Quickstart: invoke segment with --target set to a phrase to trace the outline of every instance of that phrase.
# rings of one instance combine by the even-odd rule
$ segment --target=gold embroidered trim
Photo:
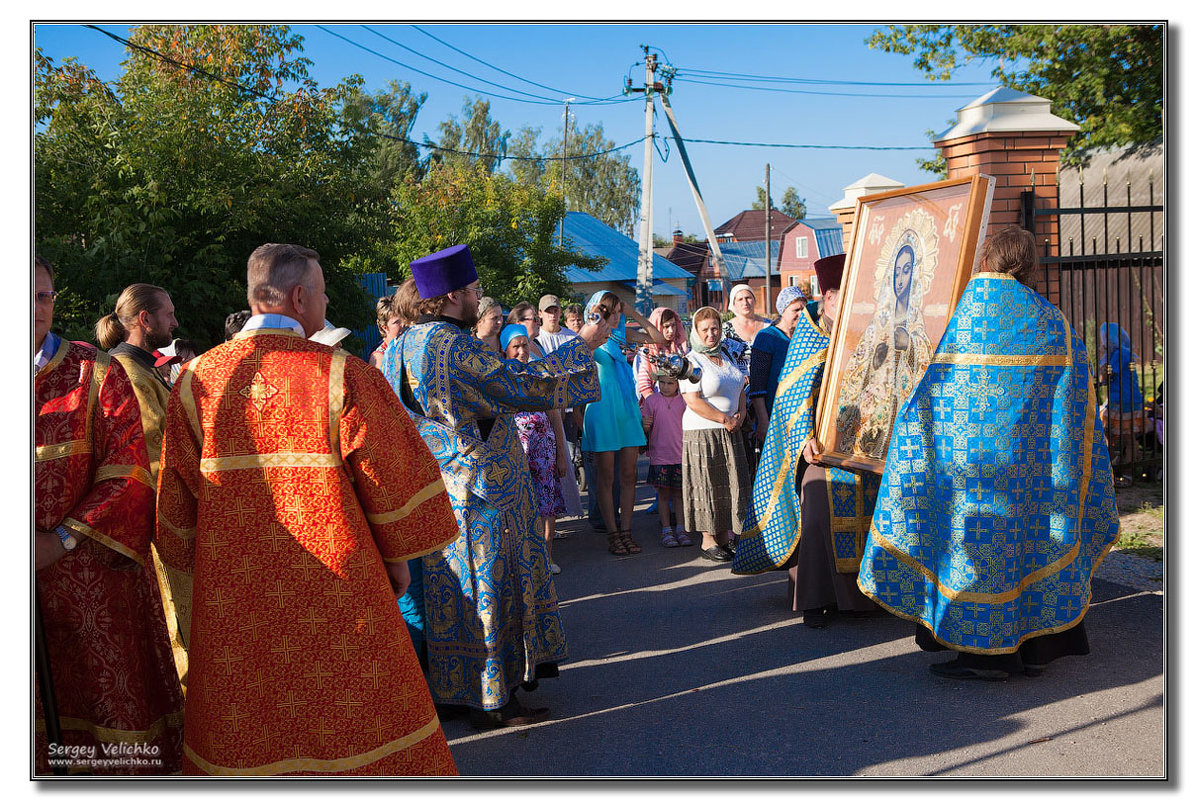
[[[37,376],[47,373],[57,368],[65,358],[71,342],[65,339],[60,337],[59,346],[56,352],[47,363],[37,372]]]
[[[243,330],[234,335],[233,339],[243,339],[249,337],[260,335],[281,335],[293,337],[301,337],[298,333],[290,328],[254,328],[256,329]]]
[[[96,405],[100,389],[111,363],[111,359],[108,354],[103,351],[97,351],[93,367],[91,385],[89,391],[87,413],[85,427],[85,440],[89,443],[93,443],[94,417],[97,412]]]
[[[64,730],[89,732],[97,741],[104,742],[134,744],[147,743],[162,735],[167,726],[182,727],[184,720],[184,712],[169,713],[155,721],[147,730],[122,730],[102,726],[85,719],[69,717],[60,717],[60,726]],[[37,733],[45,733],[45,720],[39,717],[34,723]]]
[[[1025,367],[1031,368],[1044,367],[1071,367],[1071,355],[1062,356],[1040,355],[995,355],[946,353],[935,356],[932,360],[931,364],[944,364],[970,366]]]
[[[199,756],[188,744],[184,742],[184,754],[202,770],[211,775],[250,776],[274,775],[302,771],[335,773],[355,769],[410,747],[430,736],[440,729],[439,719],[435,715],[428,723],[411,733],[362,754],[338,759],[297,758],[279,761],[263,765],[247,767],[231,767],[217,765]]]
[[[60,524],[78,534],[88,537],[144,566],[144,558],[126,546],[79,521],[72,518],[66,518]]]
[[[385,525],[399,521],[410,515],[415,509],[426,501],[446,491],[445,485],[442,478],[438,478],[418,491],[401,507],[397,510],[367,515],[368,522],[373,525]]]
[[[202,451],[203,435],[195,400],[192,390],[192,383],[194,372],[201,358],[197,358],[191,362],[189,368],[182,369],[177,382],[180,400],[183,406],[186,417],[194,435],[198,450]]]
[[[252,454],[237,456],[206,458],[200,460],[200,473],[209,473],[245,469],[260,469],[285,467],[296,468],[319,468],[340,467],[342,463],[340,457],[333,454],[285,453]]]
[[[134,465],[108,465],[97,469],[94,478],[94,483],[114,479],[122,479],[126,478],[140,482],[152,490],[157,490],[149,472],[144,468]]]
[[[177,526],[166,518],[159,508],[157,521],[160,526],[166,528],[173,534],[183,540],[190,540],[195,538],[197,529],[195,527],[183,528]]]
[[[344,376],[347,353],[339,349],[333,353],[330,369],[328,401],[329,413],[329,436],[332,454],[339,455],[340,451],[339,426],[343,412],[345,400],[344,385]]]
[[[35,450],[35,462],[44,462],[79,454],[91,454],[90,444],[84,440],[72,440],[67,442],[51,445],[38,446]]]

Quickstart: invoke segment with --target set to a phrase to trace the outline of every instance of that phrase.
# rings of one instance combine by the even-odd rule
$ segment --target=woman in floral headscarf
[[[597,475],[594,488],[607,532],[609,553],[618,556],[637,554],[643,550],[630,537],[631,520],[635,499],[636,463],[639,447],[646,445],[631,368],[621,347],[632,343],[665,345],[665,340],[654,325],[610,292],[600,291],[593,294],[585,308],[586,317],[597,312],[611,323],[611,336],[594,354],[601,391],[601,400],[587,404],[584,415],[581,445],[583,450],[595,453]],[[617,517],[611,489],[618,468],[621,514]],[[644,333],[625,330],[625,312],[644,329]]]
[[[730,562],[735,554],[730,534],[740,534],[750,503],[752,480],[747,461],[747,450],[742,427],[745,415],[745,387],[747,379],[722,346],[721,314],[711,307],[702,307],[693,314],[690,337],[691,351],[686,358],[703,372],[697,384],[686,382],[681,389],[687,408],[683,418],[683,463],[684,530],[702,532],[702,557],[715,562]]]
[[[659,330],[666,341],[665,346],[646,345],[645,349],[655,355],[677,354],[684,355],[689,351],[687,336],[683,323],[676,311],[665,307],[656,307],[650,315],[649,321]],[[653,392],[655,370],[648,360],[642,357],[637,357],[636,378],[636,390],[638,398],[642,399]]]

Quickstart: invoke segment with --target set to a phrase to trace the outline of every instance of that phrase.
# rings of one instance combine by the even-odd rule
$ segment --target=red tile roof
[[[716,235],[731,233],[736,241],[744,242],[749,241],[761,241],[765,240],[766,216],[766,211],[753,209],[741,212],[715,229]],[[785,228],[794,222],[793,218],[774,208],[772,215],[772,238],[778,239]]]

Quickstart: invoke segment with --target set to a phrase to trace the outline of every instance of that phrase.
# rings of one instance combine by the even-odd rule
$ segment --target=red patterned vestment
[[[54,358],[35,375],[36,432],[35,521],[37,529],[50,530],[61,524],[75,533],[79,546],[36,574],[64,745],[79,747],[96,762],[73,761],[71,771],[110,775],[177,773],[180,769],[183,701],[171,657],[161,603],[153,577],[145,571],[153,525],[154,497],[137,401],[123,368],[86,343],[62,341]],[[49,774],[48,746],[39,698],[36,727],[35,771]],[[106,755],[104,748],[125,749],[124,756]]]
[[[159,487],[158,546],[174,582],[180,574],[193,580],[184,772],[221,775],[331,774],[456,775],[456,770],[384,567],[439,549],[459,534],[437,465],[382,375],[361,360],[284,330],[259,329],[245,332],[190,362],[181,372],[168,404]]]

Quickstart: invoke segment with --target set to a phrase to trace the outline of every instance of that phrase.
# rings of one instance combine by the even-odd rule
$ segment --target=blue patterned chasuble
[[[811,436],[830,335],[806,314],[800,316],[788,346],[753,486],[752,503],[732,564],[734,574],[757,574],[782,567],[796,550],[801,536],[801,514],[797,471],[803,447]],[[827,488],[830,510],[832,545],[838,573],[856,573],[872,515],[878,482],[876,474],[862,474],[827,466]]]
[[[1083,619],[1091,597],[1090,576],[1118,538],[1119,525],[1107,448],[1098,417],[1088,356],[1084,344],[1057,308],[1007,274],[977,273],[967,286],[927,371],[899,413],[891,439],[872,526],[858,580],[861,590],[889,611],[925,626],[942,644],[961,652],[998,654],[1014,652],[1028,638],[1066,630]]]
[[[422,600],[404,597],[403,610],[409,624],[422,631],[428,651],[430,690],[436,702],[493,710],[503,706],[518,683],[534,679],[536,664],[565,660],[567,649],[543,540],[533,529],[537,513],[527,461],[513,419],[514,412],[565,407],[598,399],[599,389],[592,355],[585,342],[575,337],[543,359],[528,363],[503,359],[484,348],[481,342],[448,322],[416,324],[390,344],[384,354],[384,375],[401,399],[440,467],[462,534],[451,546],[421,558]],[[489,418],[494,421],[488,437],[482,440],[477,420]]]

